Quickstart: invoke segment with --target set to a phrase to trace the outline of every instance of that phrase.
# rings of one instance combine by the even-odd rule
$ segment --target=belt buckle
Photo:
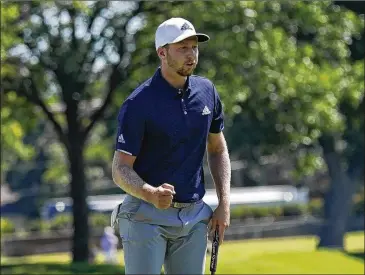
[[[179,205],[181,203],[175,202],[173,202],[172,205],[173,208],[180,208]]]
[[[173,202],[172,205],[173,208],[184,208],[185,207],[185,203]]]

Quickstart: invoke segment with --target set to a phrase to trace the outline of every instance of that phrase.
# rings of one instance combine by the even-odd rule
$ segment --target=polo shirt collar
[[[158,67],[153,78],[156,79],[154,80],[159,82],[157,83],[163,83],[163,85],[171,89],[178,91],[179,89],[176,88],[171,85],[163,76],[161,71],[161,67]],[[191,91],[191,81],[189,76],[188,75],[185,85],[185,91]]]

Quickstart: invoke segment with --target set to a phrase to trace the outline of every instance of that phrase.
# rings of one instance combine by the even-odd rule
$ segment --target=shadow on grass
[[[10,264],[1,266],[1,274],[106,274],[104,275],[113,274],[113,275],[120,274],[124,274],[124,267],[116,265],[98,264],[64,264],[48,263],[46,264]]]
[[[351,257],[353,257],[360,260],[364,261],[365,257],[365,252],[363,251],[357,251],[355,252],[346,252],[346,256],[347,255]]]

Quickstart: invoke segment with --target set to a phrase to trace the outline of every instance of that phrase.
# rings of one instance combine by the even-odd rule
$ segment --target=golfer
[[[208,235],[218,224],[220,241],[222,242],[225,230],[230,221],[230,206],[229,201],[231,170],[229,156],[225,139],[222,131],[224,127],[224,117],[221,101],[215,86],[210,80],[192,74],[198,63],[198,43],[210,40],[207,34],[196,33],[194,26],[188,21],[182,18],[172,18],[160,24],[155,34],[155,45],[157,54],[161,62],[154,75],[134,90],[122,105],[118,117],[118,131],[116,139],[116,148],[113,161],[113,181],[128,194],[122,204],[113,211],[112,222],[116,221],[123,245],[126,274],[160,274],[163,265],[166,274],[203,274],[204,270]],[[203,158],[206,152],[209,166],[216,190],[219,202],[215,211],[202,200],[205,193],[203,165]]]

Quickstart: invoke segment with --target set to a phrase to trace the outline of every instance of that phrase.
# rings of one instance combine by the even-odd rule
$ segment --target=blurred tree
[[[40,177],[43,171],[34,161],[42,158],[42,152],[36,152],[36,145],[28,138],[31,133],[35,133],[35,137],[40,135],[36,132],[39,127],[39,120],[33,115],[35,110],[24,98],[20,97],[14,92],[3,93],[4,86],[1,86],[1,152],[1,183],[7,183],[13,192],[18,193],[19,199],[12,203],[26,205],[23,214],[30,216],[38,216],[38,208],[35,203],[36,194],[39,189],[37,188],[41,181]],[[14,77],[18,72],[18,61],[9,56],[9,50],[17,43],[21,42],[20,38],[16,36],[15,30],[19,30],[21,27],[13,29],[19,21],[20,12],[18,5],[10,2],[1,3],[1,76],[2,84],[4,79]],[[26,193],[19,192],[19,189],[27,189]]]
[[[77,1],[69,2],[49,2],[33,1],[12,4],[20,9],[20,19],[6,26],[7,30],[17,36],[18,40],[10,41],[9,46],[12,57],[5,60],[5,64],[15,63],[16,74],[1,77],[5,95],[21,97],[41,110],[46,118],[51,122],[67,154],[71,178],[70,191],[73,202],[74,230],[73,243],[73,262],[87,261],[89,252],[88,241],[89,237],[88,216],[88,209],[86,201],[85,156],[85,148],[92,129],[103,116],[112,100],[112,95],[127,78],[133,42],[133,35],[128,34],[137,30],[134,24],[140,19],[136,16],[143,11],[144,2],[110,2],[106,1],[88,2]]]
[[[1,128],[1,148],[2,152],[1,165],[1,184],[4,180],[4,176],[11,166],[15,163],[18,158],[25,160],[31,159],[34,154],[34,151],[31,145],[24,144],[23,139],[27,131],[29,131],[34,125],[34,121],[25,122],[23,118],[30,115],[27,102],[23,99],[19,98],[14,92],[5,94],[3,92],[3,86],[1,86]],[[18,6],[10,3],[1,4],[1,79],[12,76],[16,74],[16,69],[11,59],[8,58],[8,51],[14,44],[19,42],[20,40],[9,26],[14,24],[18,20],[19,14]]]

